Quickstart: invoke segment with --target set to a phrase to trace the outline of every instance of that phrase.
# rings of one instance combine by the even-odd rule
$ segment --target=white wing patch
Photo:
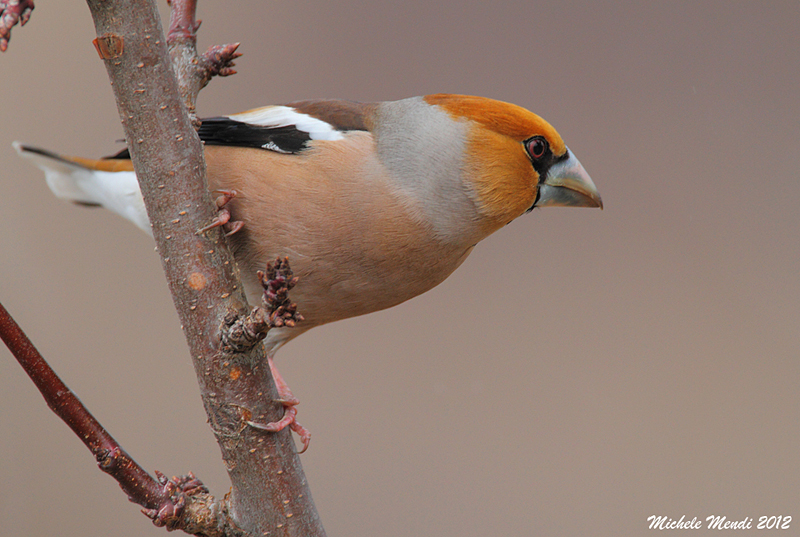
[[[264,127],[276,127],[293,126],[297,129],[307,133],[312,140],[328,140],[332,141],[344,139],[342,133],[335,129],[328,123],[306,114],[300,113],[292,108],[284,106],[268,106],[228,116],[232,120]]]
[[[264,149],[275,152],[283,154],[291,154],[292,152],[280,148],[278,145],[271,141],[270,141],[260,146]]]

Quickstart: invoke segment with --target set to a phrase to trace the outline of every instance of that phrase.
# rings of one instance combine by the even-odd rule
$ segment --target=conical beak
[[[569,156],[566,160],[561,161],[550,167],[544,182],[539,185],[539,195],[535,207],[541,207],[554,206],[603,208],[602,200],[592,180],[577,158],[567,149]]]

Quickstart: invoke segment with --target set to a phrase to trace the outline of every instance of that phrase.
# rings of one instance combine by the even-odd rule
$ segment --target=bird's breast
[[[244,222],[244,229],[231,238],[250,300],[256,300],[259,292],[255,272],[279,256],[288,256],[299,282],[290,295],[306,319],[303,324],[306,328],[391,307],[425,292],[443,281],[464,259],[472,248],[467,245],[442,243],[422,216],[414,200],[406,198],[393,186],[392,178],[376,159],[370,133],[351,133],[344,142],[320,142],[312,149],[297,155],[283,155],[255,149],[206,147],[210,188],[236,189],[238,195],[231,203],[232,218]]]

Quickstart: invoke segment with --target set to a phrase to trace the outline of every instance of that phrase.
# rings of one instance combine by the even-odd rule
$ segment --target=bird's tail
[[[130,160],[118,159],[105,159],[95,160],[64,156],[42,149],[26,145],[13,141],[12,145],[20,156],[30,161],[44,172],[47,183],[51,190],[57,197],[83,205],[102,206],[122,216],[151,234],[150,227],[137,181]]]

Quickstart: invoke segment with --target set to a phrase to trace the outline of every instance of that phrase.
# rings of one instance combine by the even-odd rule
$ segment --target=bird
[[[256,274],[268,261],[287,255],[299,280],[291,294],[304,320],[296,325],[270,329],[264,344],[287,413],[270,430],[291,426],[302,438],[305,450],[311,435],[294,420],[296,400],[271,361],[279,347],[313,327],[395,306],[436,287],[464,262],[476,244],[518,217],[540,207],[560,206],[602,208],[604,204],[590,176],[548,121],[522,107],[485,97],[450,94],[434,94],[391,101],[366,103],[332,99],[304,100],[201,120],[198,134],[204,145],[209,190],[223,193],[221,215],[209,228],[226,222],[230,243],[241,272],[248,299],[257,303],[263,290]],[[152,234],[133,168],[125,150],[112,158],[98,159],[71,157],[15,142],[15,150],[44,171],[48,185],[56,196],[79,204],[104,206]]]

